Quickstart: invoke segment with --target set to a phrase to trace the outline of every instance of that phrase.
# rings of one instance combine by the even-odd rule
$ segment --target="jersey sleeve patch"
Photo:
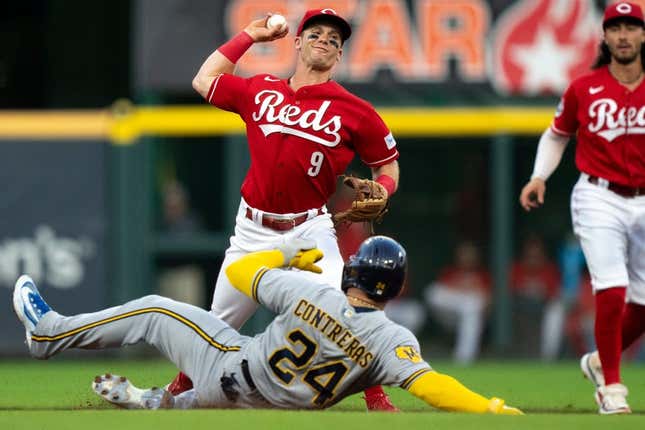
[[[556,107],[555,117],[560,117],[562,114],[564,110],[565,104],[564,97],[562,97],[559,102],[557,108]]]
[[[391,132],[386,136],[385,135],[384,140],[386,144],[387,149],[389,150],[393,149],[396,145],[396,142]]]
[[[422,360],[420,353],[412,346],[400,346],[395,349],[395,354],[399,359],[411,361],[413,363],[420,363]]]

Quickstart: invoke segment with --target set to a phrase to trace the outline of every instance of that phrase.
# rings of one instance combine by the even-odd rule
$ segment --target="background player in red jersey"
[[[351,26],[332,9],[307,10],[296,31],[295,46],[297,53],[296,70],[290,78],[283,79],[267,74],[244,78],[233,75],[236,62],[254,43],[271,41],[285,37],[289,31],[287,27],[267,27],[267,17],[253,21],[242,32],[220,47],[208,57],[193,80],[193,87],[212,105],[238,114],[245,121],[251,162],[241,189],[242,198],[236,220],[235,234],[231,238],[217,281],[212,304],[212,313],[237,329],[255,312],[257,304],[232,286],[225,275],[225,267],[245,254],[274,246],[297,237],[313,239],[326,256],[320,263],[322,274],[314,274],[321,282],[340,287],[343,263],[331,217],[325,205],[335,190],[337,176],[343,173],[356,154],[371,168],[373,178],[384,187],[388,196],[396,191],[399,175],[397,145],[389,130],[369,103],[353,95],[331,79],[334,68],[342,56],[344,42],[351,36]],[[365,391],[368,410],[396,410],[380,387]],[[191,387],[190,381],[181,375],[168,387],[173,391],[178,392]]]
[[[591,275],[596,305],[595,338],[598,351],[582,356],[581,363],[582,372],[596,385],[595,397],[601,414],[631,413],[626,401],[627,391],[620,378],[620,352],[633,343],[645,330],[645,194],[645,96],[643,54],[645,39],[644,19],[641,8],[633,3],[619,2],[607,7],[604,14],[601,52],[592,72],[573,81],[564,94],[552,125],[544,133],[538,146],[533,175],[521,192],[520,203],[528,211],[544,203],[545,182],[558,165],[569,138],[577,134],[576,164],[582,175],[572,191],[571,208],[574,231],[580,240]]]

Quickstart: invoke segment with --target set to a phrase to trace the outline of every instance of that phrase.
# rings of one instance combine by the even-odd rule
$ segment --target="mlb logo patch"
[[[563,113],[564,109],[564,98],[561,98],[557,107],[556,111],[555,116],[558,117]]]
[[[396,142],[391,132],[387,136],[385,136],[384,140],[386,144],[387,149],[391,149],[395,147],[396,146]]]

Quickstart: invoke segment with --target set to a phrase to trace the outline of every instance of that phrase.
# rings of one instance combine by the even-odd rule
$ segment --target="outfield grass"
[[[435,362],[435,369],[454,376],[471,388],[485,395],[505,398],[509,404],[522,408],[528,414],[523,417],[498,417],[437,412],[400,389],[388,389],[394,403],[404,411],[399,414],[366,414],[360,394],[350,397],[330,410],[317,412],[253,410],[135,411],[119,410],[98,398],[89,387],[94,376],[108,371],[129,376],[138,386],[163,385],[176,374],[175,368],[161,360],[142,361],[122,360],[55,360],[46,362],[30,361],[0,361],[0,429],[119,429],[195,429],[200,428],[313,429],[368,428],[372,430],[404,428],[461,429],[586,429],[629,429],[645,429],[645,367],[637,365],[624,366],[623,377],[630,390],[629,401],[635,413],[630,416],[598,417],[592,397],[592,386],[580,375],[576,362],[552,364],[484,362],[469,368],[462,368]]]

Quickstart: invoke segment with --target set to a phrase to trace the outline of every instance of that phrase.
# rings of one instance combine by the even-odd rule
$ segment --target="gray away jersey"
[[[315,283],[312,278],[293,271],[261,269],[252,284],[252,293],[257,301],[279,314],[263,333],[255,337],[245,348],[251,374],[259,391],[272,403],[281,408],[326,408],[347,396],[376,385],[400,386],[406,389],[418,377],[432,369],[420,356],[418,341],[410,331],[388,319],[382,311],[357,312],[348,302],[344,293],[328,285]]]

